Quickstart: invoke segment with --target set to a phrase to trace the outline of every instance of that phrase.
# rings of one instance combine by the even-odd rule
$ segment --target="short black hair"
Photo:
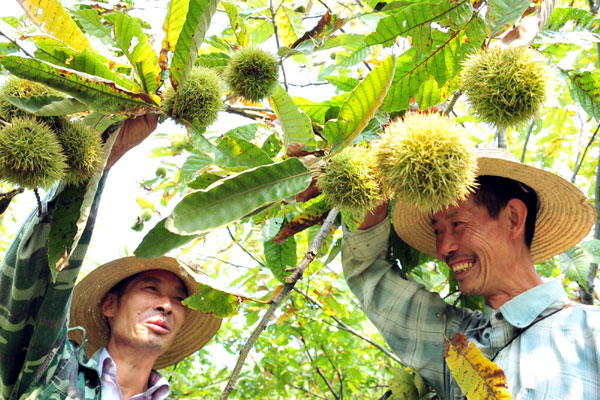
[[[477,176],[478,187],[473,195],[476,205],[485,206],[491,218],[497,219],[499,214],[506,206],[509,200],[516,198],[524,202],[527,208],[527,214],[525,224],[525,243],[529,249],[532,243],[535,231],[535,224],[538,208],[538,198],[534,190],[526,185],[513,179],[487,175]]]
[[[107,292],[107,294],[110,293],[115,294],[117,297],[117,304],[120,305],[121,298],[122,298],[125,293],[130,282],[134,280],[135,278],[141,274],[141,272],[132,275],[120,281]]]

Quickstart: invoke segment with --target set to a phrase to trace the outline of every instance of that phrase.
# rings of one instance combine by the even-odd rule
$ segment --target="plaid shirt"
[[[552,281],[534,288],[512,299],[497,310],[488,307],[485,313],[450,306],[435,293],[428,292],[422,285],[402,278],[398,267],[388,260],[388,243],[390,224],[386,220],[371,229],[350,234],[346,233],[342,251],[344,274],[350,288],[358,298],[364,311],[405,365],[412,367],[445,399],[465,399],[444,361],[442,335],[445,323],[447,337],[462,331],[490,360],[498,352],[494,361],[504,370],[513,399],[542,400],[600,400],[600,307],[570,304],[560,282]]]
[[[69,265],[58,274],[56,283],[52,283],[48,264],[47,247],[52,212],[60,196],[67,196],[66,192],[61,192],[54,187],[48,193],[41,217],[37,216],[37,209],[32,212],[22,226],[0,265],[0,399],[63,399],[70,398],[84,400],[101,398],[101,382],[99,374],[99,351],[88,361],[84,348],[67,339],[67,320],[71,295],[90,240],[106,175],[99,182],[97,192],[91,189],[89,195],[94,197],[83,234],[69,261]]]

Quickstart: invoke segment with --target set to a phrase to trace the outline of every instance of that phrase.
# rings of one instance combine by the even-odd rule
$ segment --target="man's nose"
[[[455,236],[451,233],[447,233],[438,237],[437,244],[437,250],[439,258],[445,261],[450,256],[458,251],[459,246]]]
[[[169,296],[161,296],[158,302],[155,307],[156,310],[162,312],[160,313],[170,314],[172,311],[172,304],[171,300]]]

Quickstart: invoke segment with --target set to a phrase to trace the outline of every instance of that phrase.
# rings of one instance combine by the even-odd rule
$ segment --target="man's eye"
[[[158,289],[154,286],[150,285],[151,286],[146,286],[145,289],[149,289],[150,290],[155,291]]]
[[[453,226],[457,227],[458,226],[463,224],[463,222],[461,221],[454,221],[453,224]]]

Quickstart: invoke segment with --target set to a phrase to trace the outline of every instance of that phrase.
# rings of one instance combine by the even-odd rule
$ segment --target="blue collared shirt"
[[[405,365],[412,367],[445,399],[465,399],[445,363],[443,353],[443,329],[449,338],[456,332],[462,332],[490,359],[498,353],[494,361],[505,372],[509,389],[514,400],[600,400],[600,307],[570,303],[559,281],[547,282],[515,297],[496,310],[488,306],[485,313],[450,306],[442,300],[438,294],[428,292],[421,284],[403,279],[398,268],[386,258],[390,224],[385,221],[370,229],[345,236],[342,252],[344,274],[350,288],[358,298],[367,315]],[[537,320],[534,324],[519,334],[520,330]],[[540,319],[557,310],[554,315]]]
[[[106,349],[102,347],[98,365],[98,371],[102,384],[102,400],[123,400],[122,393],[117,381],[117,373],[116,366],[112,358]],[[166,379],[153,369],[150,375],[148,388],[144,393],[138,394],[130,398],[130,400],[162,400],[166,399],[170,392],[170,384]]]

